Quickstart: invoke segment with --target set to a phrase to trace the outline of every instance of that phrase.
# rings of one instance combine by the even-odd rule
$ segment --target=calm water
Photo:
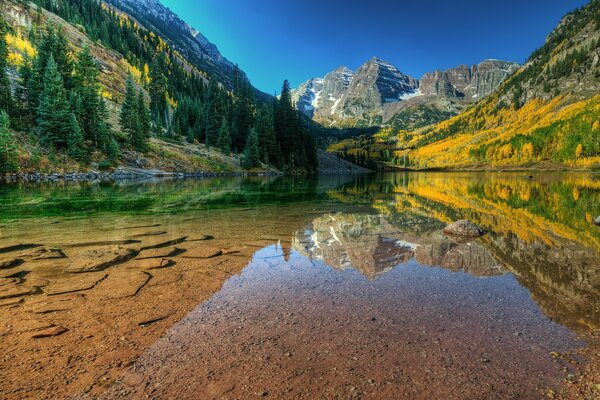
[[[600,328],[600,228],[591,223],[600,213],[600,175],[533,174],[404,173],[354,177],[220,179],[110,184],[62,184],[0,187],[0,327],[1,331],[0,398],[128,397],[177,398],[445,398],[468,399],[538,398],[561,385],[566,375],[580,367],[575,351],[588,345],[578,337]],[[484,227],[490,232],[481,239],[459,244],[440,233],[449,222],[465,218]]]

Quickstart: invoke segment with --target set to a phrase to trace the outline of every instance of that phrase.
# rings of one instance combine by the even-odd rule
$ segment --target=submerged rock
[[[56,327],[49,328],[45,330],[34,333],[31,337],[36,339],[39,338],[45,338],[50,337],[57,336],[64,333],[68,331],[69,330],[61,326],[54,326]]]
[[[467,237],[473,238],[482,236],[486,233],[485,229],[466,220],[461,220],[451,224],[444,228],[443,232],[448,235]]]
[[[20,265],[25,261],[21,259],[10,259],[8,260],[0,260],[0,269],[10,269],[16,267]]]
[[[84,258],[75,262],[64,271],[69,273],[83,273],[98,272],[117,265],[122,264],[136,257],[140,253],[132,249],[119,248],[114,250],[100,250],[92,251],[87,254],[89,258]]]

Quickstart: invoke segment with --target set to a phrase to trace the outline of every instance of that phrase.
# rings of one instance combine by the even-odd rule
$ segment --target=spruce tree
[[[131,143],[134,148],[139,151],[146,151],[147,147],[147,131],[145,131],[147,122],[142,120],[146,117],[141,115],[145,113],[145,104],[143,98],[136,91],[132,76],[129,75],[126,82],[126,90],[125,97],[120,116],[120,124],[124,132],[128,134]]]
[[[138,93],[137,111],[140,120],[140,124],[144,138],[150,137],[151,129],[151,125],[150,114],[147,106],[146,105],[144,94],[141,88]]]
[[[244,151],[243,164],[245,168],[249,169],[260,166],[260,152],[259,147],[258,134],[255,128],[252,128],[249,133],[247,140],[246,146]]]
[[[134,135],[136,125],[138,106],[138,100],[136,94],[136,90],[132,76],[129,74],[126,81],[124,102],[123,102],[120,115],[120,121],[121,129],[132,138]]]
[[[256,121],[256,125],[259,141],[260,156],[262,161],[268,164],[278,164],[280,155],[275,133],[272,111],[268,105],[264,105],[257,111]]]
[[[67,151],[69,155],[74,159],[81,162],[85,162],[88,156],[88,152],[85,146],[83,135],[75,114],[71,112],[70,117],[69,131],[67,137]]]
[[[167,91],[167,80],[165,76],[162,72],[162,64],[157,57],[150,68],[150,79],[151,79],[149,87],[150,100],[150,110],[152,119],[158,127],[168,127],[168,114]]]
[[[40,103],[37,112],[38,133],[42,142],[52,146],[63,147],[67,144],[67,138],[71,123],[70,115],[71,113],[69,103],[62,79],[52,55],[51,54],[44,76],[44,87],[40,99]]]
[[[104,107],[103,100],[100,94],[99,71],[89,48],[86,44],[83,49],[79,54],[74,69],[74,73],[72,77],[72,83],[74,87],[74,91],[78,96],[80,100],[78,107],[74,108],[76,111],[76,116],[81,128],[84,138],[94,143],[95,146],[98,146],[100,131],[106,123],[106,119],[102,112]]]
[[[9,118],[6,112],[0,110],[0,173],[14,172],[18,170],[17,155],[17,146],[9,126]]]
[[[206,110],[206,126],[205,143],[209,146],[218,146],[219,132],[221,126],[222,118],[224,114],[224,105],[222,93],[215,79],[211,77],[207,91]]]
[[[0,112],[5,110],[8,114],[13,112],[13,103],[10,82],[7,73],[7,61],[8,53],[7,44],[5,39],[6,33],[6,24],[3,18],[0,16]]]
[[[36,114],[40,104],[40,100],[44,87],[44,79],[49,60],[52,55],[56,38],[54,24],[51,20],[48,24],[46,31],[41,38],[39,46],[37,48],[37,54],[34,60],[30,76],[27,82],[27,94],[26,98],[30,113],[34,115]]]
[[[295,145],[298,138],[298,120],[297,113],[292,103],[290,86],[288,81],[285,79],[282,89],[281,95],[276,104],[274,119],[274,126],[285,166],[289,168],[296,168],[296,153],[297,149]]]
[[[57,67],[63,79],[64,84],[67,91],[71,90],[73,86],[73,64],[71,54],[67,40],[62,29],[59,27],[55,32],[54,40],[51,45],[51,52],[57,65]]]
[[[218,146],[224,153],[229,154],[231,150],[231,139],[229,125],[227,119],[223,115],[221,126],[219,132],[219,141]]]

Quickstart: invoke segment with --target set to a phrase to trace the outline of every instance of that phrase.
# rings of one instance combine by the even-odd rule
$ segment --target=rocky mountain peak
[[[405,74],[389,62],[377,57],[373,57],[360,66],[356,72],[344,66],[340,67],[321,78],[314,78],[300,85],[292,94],[298,109],[318,122],[330,124],[368,126],[385,124],[393,119],[397,114],[413,107],[421,107],[425,106],[443,110],[445,116],[449,112],[457,112],[465,106],[486,96],[492,92],[520,66],[514,63],[490,59],[473,66],[462,65],[446,70],[438,70],[427,73],[419,80]]]

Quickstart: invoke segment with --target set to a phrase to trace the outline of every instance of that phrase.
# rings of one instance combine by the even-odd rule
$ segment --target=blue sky
[[[355,71],[364,61],[376,56],[392,63],[405,73],[420,79],[423,73],[436,69],[444,69],[461,64],[473,64],[488,58],[524,62],[531,52],[542,44],[548,34],[568,11],[585,4],[587,0],[507,0],[499,1],[477,0],[420,0],[416,1],[398,0],[293,0],[160,0],[219,47],[222,54],[246,72],[254,85],[265,92],[272,93],[279,90],[284,79],[289,79],[293,87],[312,77],[320,76],[344,64]]]

